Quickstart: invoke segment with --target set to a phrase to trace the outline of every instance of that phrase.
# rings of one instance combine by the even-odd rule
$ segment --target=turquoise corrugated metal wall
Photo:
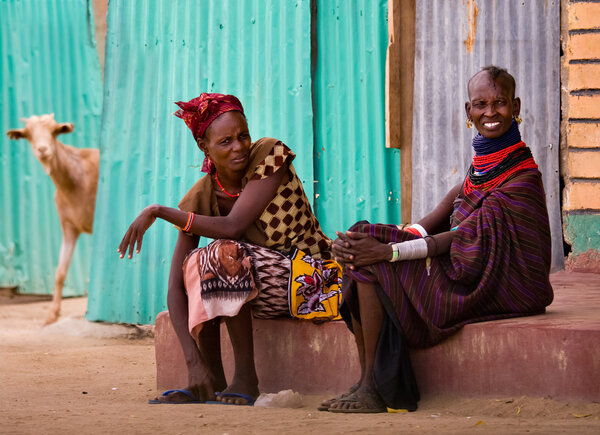
[[[78,147],[97,147],[102,107],[102,88],[101,73],[95,46],[93,19],[91,5],[85,0],[51,0],[45,1],[23,0],[1,0],[0,5],[0,99],[2,132],[0,142],[0,286],[18,286],[21,293],[47,294],[52,292],[61,241],[60,225],[54,203],[54,186],[31,151],[27,140],[10,141],[5,134],[7,129],[24,127],[18,118],[54,112],[57,122],[72,122],[76,125],[74,133],[60,137],[61,142]],[[90,236],[82,235],[78,243],[64,288],[64,295],[83,295],[87,289],[92,245]]]
[[[398,149],[385,149],[385,63],[388,38],[387,15],[387,1],[358,0],[350,2],[341,0],[319,0],[317,21],[318,57],[315,79],[316,121],[315,128],[316,136],[315,155],[316,213],[326,233],[331,237],[335,236],[335,231],[343,231],[358,220],[366,219],[372,222],[400,223],[400,157]]]
[[[172,1],[134,2],[112,0],[109,5],[106,47],[104,113],[101,136],[101,170],[96,212],[96,231],[94,237],[94,267],[91,274],[87,319],[152,324],[156,313],[165,308],[169,266],[177,231],[166,222],[158,222],[147,232],[141,255],[130,261],[118,259],[116,249],[129,224],[144,206],[154,203],[176,206],[180,198],[202,174],[199,169],[203,158],[183,122],[172,115],[176,108],[173,101],[190,99],[205,91],[235,93],[244,104],[253,138],[271,136],[283,139],[298,155],[295,165],[306,186],[307,194],[312,195],[313,165],[312,159],[313,141],[310,60],[310,0],[288,1]]]

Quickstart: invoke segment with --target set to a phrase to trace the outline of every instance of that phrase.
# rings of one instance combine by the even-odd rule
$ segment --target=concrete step
[[[551,277],[556,299],[544,315],[480,323],[469,325],[447,340],[432,348],[411,351],[411,357],[422,396],[435,395],[448,395],[472,397],[517,396],[551,397],[557,399],[600,400],[600,275],[594,274],[558,272]],[[331,322],[319,325],[309,322],[290,319],[278,320],[265,320],[255,319],[253,323],[256,367],[262,392],[275,392],[289,388],[305,394],[336,394],[344,391],[359,378],[359,368],[353,337],[342,322]],[[159,389],[187,387],[187,373],[181,349],[171,325],[168,313],[163,311],[156,317],[155,342],[157,366],[157,384]],[[229,380],[233,372],[233,356],[226,330],[222,324],[222,351],[226,375]]]

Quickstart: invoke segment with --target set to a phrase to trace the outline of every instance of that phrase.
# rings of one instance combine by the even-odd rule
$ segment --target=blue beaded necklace
[[[472,145],[477,156],[486,155],[497,152],[505,148],[521,142],[521,138],[519,130],[518,123],[513,119],[509,130],[499,137],[492,139],[484,137],[480,132],[473,138]]]

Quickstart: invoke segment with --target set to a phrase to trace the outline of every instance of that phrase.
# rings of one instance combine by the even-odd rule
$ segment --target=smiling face
[[[198,141],[198,146],[214,163],[218,173],[244,172],[249,162],[249,152],[251,141],[246,119],[242,113],[238,111],[228,111],[217,117],[210,125],[206,131],[203,138]]]
[[[492,139],[500,137],[510,129],[513,117],[519,115],[520,111],[520,98],[514,98],[514,89],[507,78],[501,75],[494,80],[487,71],[481,71],[472,78],[469,83],[468,90],[470,101],[465,103],[467,118],[471,120],[477,129],[484,137]]]

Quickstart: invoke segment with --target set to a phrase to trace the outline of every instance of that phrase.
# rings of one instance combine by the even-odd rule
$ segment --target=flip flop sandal
[[[247,402],[246,404],[242,404],[230,403],[219,401],[208,401],[203,403],[210,404],[226,405],[241,406],[253,406],[256,399],[248,395],[241,393],[225,393],[217,392],[214,394],[218,397],[227,398],[227,397],[238,398],[244,398]]]
[[[354,413],[352,414],[359,413],[386,413],[388,412],[386,407],[382,407],[384,408],[353,408],[349,409],[341,408],[332,408],[328,409],[329,412],[338,413]]]
[[[364,406],[360,408],[329,408],[328,411],[335,413],[387,413],[388,411],[383,400],[379,396],[375,396],[376,392],[369,394],[361,392],[360,394],[355,394],[349,395],[346,399],[342,399],[341,402],[358,403]]]
[[[320,405],[317,408],[318,411],[328,411],[331,404],[338,400],[343,399],[354,393],[359,387],[359,383],[357,383],[350,387],[349,391],[345,392],[338,396],[325,401]]]
[[[148,402],[150,404],[180,404],[201,403],[205,403],[205,402],[195,399],[191,392],[186,389],[175,389],[171,390],[168,390],[162,393],[160,396],[165,397],[172,393],[178,392],[186,395],[192,400],[183,402],[168,401],[157,399],[159,398],[153,399],[149,399]]]

